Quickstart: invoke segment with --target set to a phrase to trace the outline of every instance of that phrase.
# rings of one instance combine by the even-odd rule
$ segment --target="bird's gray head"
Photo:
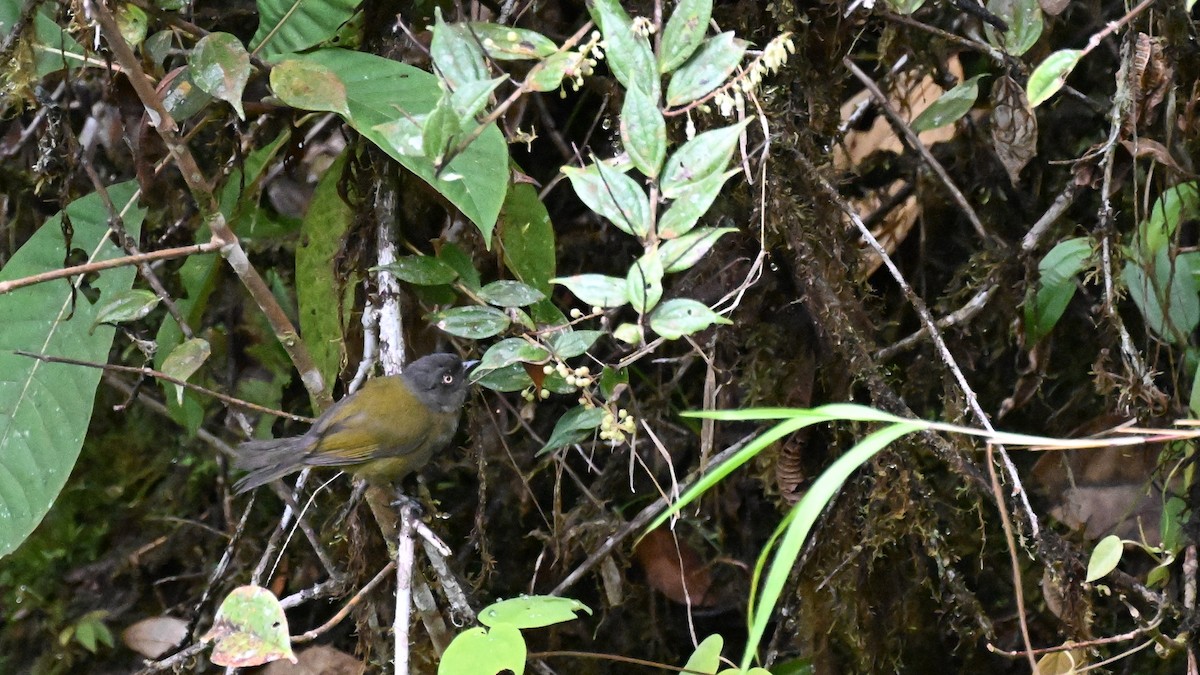
[[[448,353],[435,353],[423,357],[411,363],[402,371],[401,375],[411,391],[431,409],[438,412],[449,413],[460,411],[464,403],[469,383],[466,372],[470,364],[464,362],[456,355]]]

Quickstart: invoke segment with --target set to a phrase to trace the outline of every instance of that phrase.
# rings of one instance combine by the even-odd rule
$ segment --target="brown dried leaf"
[[[1058,16],[1069,4],[1070,0],[1039,0],[1039,5],[1044,13],[1051,16]]]
[[[678,539],[668,530],[660,528],[647,533],[634,550],[634,555],[642,566],[649,585],[677,603],[687,604],[689,599],[692,607],[705,607],[713,605],[708,596],[712,581],[709,571],[698,553],[684,541]]]
[[[293,664],[284,660],[271,662],[263,670],[261,675],[361,675],[367,671],[363,662],[346,653],[328,646],[313,646],[296,653],[297,663]]]
[[[1137,128],[1146,126],[1153,122],[1155,110],[1162,103],[1171,84],[1174,73],[1173,67],[1166,58],[1160,38],[1153,38],[1144,33],[1139,33],[1135,42],[1128,75],[1129,88],[1133,103],[1130,115],[1124,122],[1122,131],[1131,132]]]
[[[1036,154],[1038,133],[1037,121],[1023,88],[1010,76],[1006,75],[997,79],[992,88],[994,107],[991,118],[991,132],[993,147],[1014,186],[1018,184],[1020,172]]]

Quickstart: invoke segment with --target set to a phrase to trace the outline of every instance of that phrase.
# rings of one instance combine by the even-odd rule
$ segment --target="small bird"
[[[375,485],[387,487],[423,466],[450,442],[456,430],[467,393],[466,371],[474,362],[464,362],[454,354],[434,353],[410,363],[400,375],[371,379],[358,391],[342,399],[320,416],[310,429],[301,436],[244,442],[238,446],[235,467],[250,472],[235,483],[235,493],[242,493],[309,466],[339,466]]]

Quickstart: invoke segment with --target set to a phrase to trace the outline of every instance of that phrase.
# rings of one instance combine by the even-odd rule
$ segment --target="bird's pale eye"
[[[442,383],[448,385],[454,383],[454,376],[449,374],[445,374],[442,378]]]

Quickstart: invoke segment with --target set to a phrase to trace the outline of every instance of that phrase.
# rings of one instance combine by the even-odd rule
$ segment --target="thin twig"
[[[292,644],[300,644],[311,641],[332,629],[347,617],[352,609],[360,603],[368,593],[378,586],[381,582],[385,580],[395,567],[396,563],[390,560],[377,574],[343,605],[341,609],[322,625],[290,638]]]
[[[167,249],[78,265],[49,271],[0,283],[0,295],[28,286],[77,275],[94,273],[103,270],[132,265],[140,265],[154,261],[185,257],[198,254],[206,254],[220,251],[226,244],[222,241],[214,239],[206,243]]]
[[[975,211],[944,168],[920,140],[918,136],[893,107],[877,84],[848,57],[842,59],[843,65],[863,84],[890,122],[895,132],[903,137],[909,146],[921,156],[924,161],[935,173],[980,237],[985,241],[992,241],[993,237],[987,232]]]
[[[163,380],[216,399],[229,405],[247,410],[285,418],[300,422],[313,423],[314,419],[255,404],[190,383],[160,371],[144,367],[124,366],[94,362],[30,352],[22,350],[13,350],[12,353],[36,359],[44,362],[65,364],[95,368],[113,372],[129,373]]]

